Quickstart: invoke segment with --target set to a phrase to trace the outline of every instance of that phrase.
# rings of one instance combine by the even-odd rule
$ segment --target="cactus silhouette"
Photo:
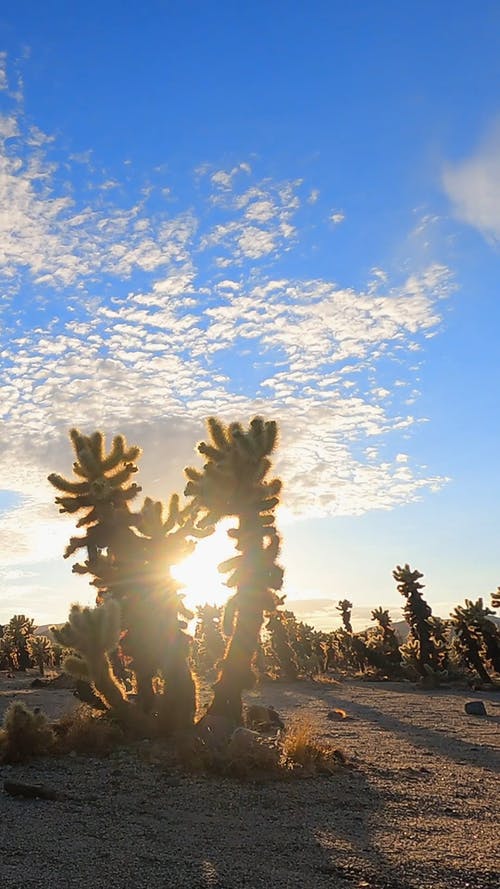
[[[202,471],[190,467],[185,470],[188,479],[185,494],[193,497],[193,507],[202,511],[199,526],[211,526],[224,517],[235,517],[239,524],[228,532],[240,554],[218,565],[221,572],[230,575],[225,585],[236,591],[226,605],[224,630],[230,637],[208,712],[226,717],[236,723],[241,723],[241,693],[253,684],[252,659],[258,646],[264,612],[274,611],[283,580],[283,570],[276,562],[279,552],[280,540],[275,524],[275,509],[279,502],[281,482],[278,478],[266,481],[271,465],[270,456],[275,449],[277,438],[277,424],[256,416],[245,431],[238,422],[227,426],[215,418],[209,419],[208,426],[211,442],[201,442],[197,449],[207,459]]]
[[[125,691],[116,678],[112,669],[108,654],[117,647],[120,636],[120,608],[117,602],[109,599],[105,604],[92,609],[88,607],[83,608],[76,604],[72,606],[68,620],[61,628],[53,627],[52,632],[57,642],[66,647],[75,650],[78,654],[68,656],[63,663],[63,668],[72,675],[91,681],[104,702],[119,715],[124,715],[126,710],[130,705],[126,697]]]
[[[439,673],[443,668],[443,658],[445,651],[442,642],[435,638],[431,609],[423,597],[421,591],[425,586],[419,582],[423,575],[419,570],[412,571],[407,563],[404,567],[398,566],[393,572],[393,576],[397,583],[397,589],[405,597],[406,601],[403,611],[410,628],[410,633],[406,642],[400,649],[403,656],[407,663],[414,665],[417,672],[422,679],[429,680],[433,678],[437,681],[439,677]]]
[[[495,672],[500,673],[500,632],[496,626],[489,618],[493,615],[493,611],[484,605],[481,597],[476,602],[466,599],[464,606],[457,606],[451,616],[451,623],[457,637],[462,655],[467,664],[476,671],[483,682],[490,682],[491,678],[487,669],[488,663]]]
[[[119,629],[113,648],[120,647],[113,659],[114,666],[126,663],[133,674],[138,708],[145,714],[158,714],[157,723],[165,733],[192,725],[196,704],[194,682],[188,665],[189,639],[185,632],[191,614],[183,604],[180,584],[172,577],[171,568],[193,551],[196,538],[213,532],[209,523],[200,529],[196,524],[196,515],[189,504],[181,511],[177,494],[171,497],[168,510],[161,502],[146,498],[140,511],[132,512],[129,505],[141,489],[131,479],[137,468],[135,461],[141,452],[137,446],[128,447],[123,436],[115,436],[110,453],[106,454],[103,434],[98,431],[87,437],[73,428],[70,435],[77,460],[72,467],[79,481],[73,482],[53,473],[48,479],[62,494],[55,498],[62,512],[82,514],[76,526],[86,528],[85,536],[71,538],[64,557],[70,556],[79,549],[86,549],[88,558],[72,567],[74,572],[92,576],[91,584],[96,587],[98,610],[109,602],[119,603]],[[111,707],[125,714],[123,688],[112,668],[108,648],[100,652],[97,663],[89,654],[88,645],[95,656],[93,640],[99,618],[86,615],[83,621],[72,612],[69,619],[77,622],[79,631],[90,634],[89,640],[80,639],[78,651],[82,651],[84,664],[70,659],[69,667],[83,675],[86,668],[100,694]],[[163,679],[163,692],[156,693],[152,684],[157,675]],[[103,683],[113,697],[107,698]]]

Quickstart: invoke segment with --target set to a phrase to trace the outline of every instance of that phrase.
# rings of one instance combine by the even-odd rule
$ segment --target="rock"
[[[32,785],[6,780],[3,785],[6,793],[13,796],[20,796],[26,798],[38,798],[57,801],[65,799],[65,795],[53,789],[40,784],[36,784]]]
[[[30,683],[30,687],[33,688],[42,688],[46,687],[49,683],[49,679],[44,679],[37,677]]]
[[[483,701],[470,701],[465,703],[465,712],[469,715],[487,716],[487,712]]]
[[[195,728],[197,737],[211,750],[216,750],[227,745],[234,730],[234,724],[229,720],[222,716],[212,715],[205,715],[198,723]]]
[[[232,757],[247,757],[254,752],[262,739],[259,733],[243,727],[239,727],[232,733],[228,749],[228,754]]]
[[[326,714],[326,718],[333,721],[345,720],[345,719],[349,718],[345,710],[340,708],[336,708],[331,710]]]
[[[76,680],[74,678],[64,672],[48,680],[47,685],[48,688],[63,689],[74,689]]]
[[[245,715],[245,724],[248,728],[262,732],[266,732],[277,728],[284,729],[284,723],[277,711],[271,706],[255,705],[251,705],[246,708]]]

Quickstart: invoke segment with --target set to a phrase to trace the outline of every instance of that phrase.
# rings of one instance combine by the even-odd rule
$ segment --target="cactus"
[[[275,611],[269,617],[267,621],[266,628],[270,635],[270,643],[271,651],[278,662],[281,675],[285,678],[292,681],[296,679],[299,672],[297,660],[295,653],[290,643],[287,623],[283,612]]]
[[[44,714],[30,710],[21,702],[15,702],[10,705],[5,714],[2,728],[0,730],[0,761],[12,763],[18,763],[32,756],[42,756],[52,751],[56,740],[55,735]]]
[[[492,680],[486,668],[489,663],[495,672],[500,673],[500,633],[496,625],[488,619],[494,612],[484,605],[481,597],[476,602],[466,599],[464,606],[457,606],[451,616],[451,623],[457,637],[460,650],[464,659],[469,666],[476,671],[482,681],[488,683]]]
[[[105,604],[92,609],[88,607],[83,608],[76,604],[72,606],[68,622],[61,627],[50,628],[54,637],[61,645],[75,650],[78,654],[68,656],[63,663],[63,669],[74,676],[86,679],[93,683],[102,700],[118,715],[124,715],[129,706],[124,689],[117,680],[110,663],[109,653],[117,647],[120,636],[120,608],[117,602],[109,599]]]
[[[397,590],[407,599],[403,611],[410,628],[410,633],[406,642],[400,649],[402,655],[407,664],[415,670],[422,680],[436,683],[442,671],[443,664],[444,648],[442,642],[435,638],[435,628],[432,622],[432,610],[423,598],[421,591],[425,586],[419,582],[424,575],[417,570],[412,571],[407,563],[404,567],[398,566],[393,572],[393,576],[397,583]]]
[[[53,472],[48,478],[49,482],[63,494],[55,498],[61,513],[73,514],[85,511],[76,526],[87,528],[84,537],[72,537],[64,555],[66,559],[78,549],[87,547],[88,561],[74,566],[75,573],[93,573],[93,564],[103,548],[119,549],[125,553],[132,540],[131,528],[136,520],[127,503],[136,497],[141,488],[134,483],[130,483],[130,478],[138,470],[134,462],[140,454],[140,449],[135,446],[127,448],[124,436],[115,436],[109,455],[105,453],[103,433],[97,431],[90,436],[83,435],[77,429],[71,429],[70,436],[77,459],[73,465],[73,471],[80,480],[75,483]]]
[[[336,610],[340,612],[343,626],[346,632],[352,634],[353,630],[351,620],[352,604],[349,600],[345,599],[343,600],[339,600]]]
[[[11,668],[19,670],[23,672],[31,666],[31,661],[28,644],[33,635],[34,625],[34,621],[23,614],[17,614],[12,617],[4,630],[4,634],[2,638],[2,643],[3,655],[9,663]]]
[[[100,608],[109,601],[118,602],[120,619],[114,663],[117,670],[113,671],[107,649],[105,663],[100,659],[98,667],[99,679],[93,681],[108,705],[124,714],[122,685],[116,675],[126,662],[134,675],[138,707],[145,714],[157,713],[164,732],[192,724],[196,705],[194,682],[188,666],[189,638],[184,631],[191,616],[183,604],[179,583],[172,577],[171,568],[193,551],[195,539],[213,532],[209,524],[203,529],[196,527],[196,517],[189,505],[181,511],[177,494],[171,498],[168,510],[159,502],[146,498],[140,511],[132,513],[129,504],[141,489],[130,478],[138,470],[134,462],[141,452],[138,447],[128,447],[123,436],[115,437],[110,454],[105,454],[104,437],[99,431],[88,437],[73,429],[70,434],[77,459],[73,468],[79,480],[73,483],[53,473],[48,480],[63,494],[55,498],[63,513],[83,513],[77,525],[86,529],[85,536],[72,538],[65,554],[67,558],[78,549],[87,548],[87,560],[72,567],[75,573],[92,575],[91,584],[97,588],[97,603]],[[152,684],[158,675],[164,680],[164,693],[156,694]],[[79,661],[69,660],[70,667],[81,674],[84,669]],[[101,681],[105,682],[114,703],[106,697]],[[94,624],[86,629],[94,633]],[[83,659],[88,668],[88,656]]]
[[[222,631],[222,617],[223,607],[207,604],[196,608],[197,623],[194,635],[194,656],[197,667],[201,674],[206,675],[211,673],[217,666],[224,653],[226,644],[224,635]]]
[[[366,652],[368,663],[374,668],[390,675],[399,675],[401,666],[401,656],[397,639],[388,610],[380,607],[371,611],[372,620],[377,621],[377,627],[367,631],[367,639]]]
[[[53,648],[51,640],[47,637],[42,635],[37,635],[28,640],[28,652],[32,660],[38,667],[41,676],[44,676],[45,670],[44,671],[45,665],[52,664],[53,660]]]
[[[225,612],[225,631],[230,637],[209,709],[210,713],[224,716],[238,725],[242,722],[241,692],[253,684],[252,659],[258,646],[264,612],[274,611],[283,580],[283,570],[276,562],[279,552],[280,540],[275,524],[275,509],[279,502],[281,483],[279,479],[266,480],[271,465],[270,456],[276,447],[277,423],[257,417],[252,420],[247,431],[235,422],[227,427],[215,418],[209,419],[208,426],[211,442],[201,442],[197,449],[207,459],[202,471],[190,467],[185,470],[188,478],[185,494],[193,497],[193,507],[203,513],[199,526],[211,526],[225,517],[236,517],[239,525],[228,532],[240,554],[218,565],[221,572],[231,574],[225,584],[236,592],[228,601]]]

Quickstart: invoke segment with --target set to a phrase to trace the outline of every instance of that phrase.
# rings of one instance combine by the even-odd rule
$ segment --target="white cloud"
[[[285,502],[289,511],[302,515],[355,514],[374,508],[388,509],[439,485],[443,482],[399,456],[386,461],[377,450],[380,440],[408,431],[418,421],[405,410],[402,395],[415,392],[406,354],[419,347],[440,323],[439,299],[448,292],[447,269],[434,265],[392,288],[382,273],[363,290],[342,289],[325,279],[299,280],[288,273],[283,257],[300,235],[301,181],[280,182],[254,177],[248,165],[238,164],[223,177],[205,168],[204,204],[195,210],[179,210],[174,217],[147,211],[147,194],[123,207],[113,189],[102,190],[102,182],[117,181],[107,176],[83,198],[65,185],[72,169],[69,156],[60,169],[51,159],[52,142],[41,134],[35,139],[18,110],[4,117],[4,136],[12,142],[0,149],[0,259],[4,293],[17,296],[3,311],[7,325],[1,358],[2,468],[10,489],[29,499],[2,518],[1,533],[10,563],[52,555],[69,533],[51,505],[54,495],[45,478],[50,471],[72,471],[67,429],[74,424],[87,432],[101,426],[109,436],[121,431],[144,448],[143,474],[145,493],[164,498],[183,487],[182,466],[194,461],[193,446],[204,433],[203,420],[214,412],[226,420],[250,418],[255,412],[279,419],[282,433],[277,467],[285,479]],[[392,357],[400,379],[378,385],[375,366],[382,356],[386,364]],[[77,163],[90,164],[87,154]]]
[[[344,221],[345,217],[344,213],[341,211],[336,210],[331,213],[329,217],[330,221],[335,225],[337,225]]]
[[[251,168],[249,164],[245,162],[242,162],[228,171],[220,170],[213,173],[210,178],[212,183],[218,188],[224,190],[228,190],[232,188],[234,178],[240,173],[243,172],[250,176],[251,172]],[[206,170],[203,167],[203,174]]]
[[[461,162],[447,164],[443,172],[443,184],[445,191],[453,205],[455,216],[473,227],[489,240],[498,241],[500,237],[500,124],[497,125],[473,155]]]
[[[6,67],[7,63],[7,56],[6,52],[0,52],[0,91],[6,91],[8,88],[8,83]]]

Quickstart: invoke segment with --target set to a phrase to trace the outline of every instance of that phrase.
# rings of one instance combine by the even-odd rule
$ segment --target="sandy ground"
[[[268,887],[311,889],[428,889],[499,889],[500,877],[500,694],[442,689],[426,693],[408,684],[345,681],[338,685],[310,681],[291,684],[274,683],[248,694],[248,701],[273,704],[287,720],[297,713],[311,715],[322,737],[343,748],[358,766],[328,777],[282,782],[252,783],[188,776],[142,760],[137,751],[119,750],[104,761],[80,757],[40,760],[19,766],[1,766],[1,777],[45,783],[72,796],[61,802],[12,798],[0,791],[0,886],[4,889],[80,887],[230,889]],[[42,708],[53,718],[75,704],[70,691],[27,690],[19,679],[0,681],[0,713],[13,698]],[[489,716],[475,717],[464,714],[465,701],[483,699]],[[327,712],[336,706],[346,710],[350,718],[339,723],[328,720]]]

